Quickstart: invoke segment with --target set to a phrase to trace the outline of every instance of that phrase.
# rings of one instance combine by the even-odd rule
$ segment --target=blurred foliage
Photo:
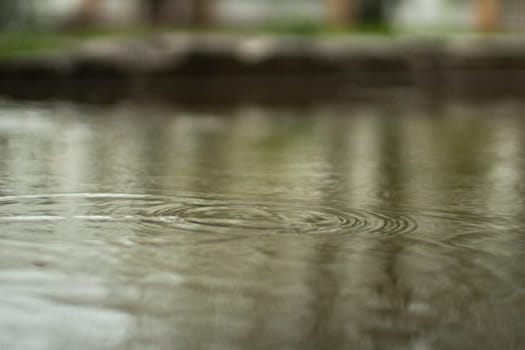
[[[110,38],[137,38],[164,33],[203,33],[237,35],[263,35],[267,34],[274,35],[312,36],[335,35],[377,35],[382,36],[396,34],[388,25],[376,25],[346,26],[328,28],[317,23],[309,21],[295,21],[282,21],[270,23],[264,26],[244,28],[228,27],[213,29],[192,28],[136,26],[121,28],[105,28],[95,27],[63,31],[53,30],[12,30],[0,32],[0,57],[31,55],[70,49],[91,39]]]
[[[23,54],[36,53],[68,47],[74,42],[73,38],[65,34],[61,34],[26,31],[10,31],[0,34],[0,56],[10,56]]]
[[[132,27],[115,29],[97,28],[90,28],[64,31],[36,30],[13,30],[0,32],[0,56],[15,56],[44,53],[51,51],[66,50],[91,39],[117,37],[138,37],[154,33],[154,28],[145,27]]]

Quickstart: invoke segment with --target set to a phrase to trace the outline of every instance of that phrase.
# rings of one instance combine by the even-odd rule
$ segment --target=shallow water
[[[58,104],[24,105],[0,103],[0,350],[69,349],[405,349],[525,349],[525,216],[525,131],[524,106],[509,103],[490,106],[450,106],[431,112],[394,103],[294,108],[241,107],[216,111],[125,105],[104,108]]]

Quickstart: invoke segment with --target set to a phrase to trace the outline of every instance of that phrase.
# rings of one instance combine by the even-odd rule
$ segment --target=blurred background
[[[365,28],[369,30],[403,30],[426,29],[449,31],[506,31],[515,32],[525,29],[525,3],[521,0],[270,0],[263,1],[255,0],[0,0],[0,26],[1,30],[38,29],[65,29],[89,27],[119,28],[161,26],[187,29],[198,28],[230,28],[234,29],[251,28],[276,28],[307,32],[335,28]]]

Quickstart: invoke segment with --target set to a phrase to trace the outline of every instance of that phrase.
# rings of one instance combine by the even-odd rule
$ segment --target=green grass
[[[54,50],[67,47],[73,43],[71,39],[64,35],[58,35],[49,33],[9,32],[0,33],[0,56],[12,56],[35,53],[46,51]]]
[[[127,28],[125,29],[91,29],[68,31],[35,31],[37,30],[10,31],[0,32],[0,57],[12,57],[32,55],[51,52],[61,51],[73,48],[73,47],[91,39],[110,37],[134,37],[148,34],[152,32],[152,29],[140,28]]]
[[[193,33],[239,35],[273,35],[277,36],[288,35],[311,37],[324,36],[366,36],[389,37],[397,35],[399,33],[384,25],[376,25],[353,27],[345,27],[329,28],[309,21],[292,20],[272,23],[268,23],[261,27],[248,27],[238,28],[234,27],[212,28],[186,28],[164,27],[151,27],[145,26],[117,28],[101,28],[61,31],[16,30],[0,32],[0,57],[10,57],[29,56],[44,53],[68,50],[82,43],[92,39],[109,38],[126,38],[143,37],[160,33]],[[440,36],[448,37],[460,34],[453,31],[439,30]],[[461,34],[467,34],[463,30]]]

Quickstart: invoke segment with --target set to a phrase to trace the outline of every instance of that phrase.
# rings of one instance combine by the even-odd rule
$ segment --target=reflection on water
[[[64,106],[21,106],[4,103],[0,108],[0,349],[389,349],[525,349],[525,269],[522,263],[525,251],[524,187],[525,171],[525,121],[520,119],[523,109],[511,105],[486,108],[450,107],[435,114],[392,105],[290,109],[248,107],[216,112],[189,112],[185,110],[122,106],[105,109]]]

